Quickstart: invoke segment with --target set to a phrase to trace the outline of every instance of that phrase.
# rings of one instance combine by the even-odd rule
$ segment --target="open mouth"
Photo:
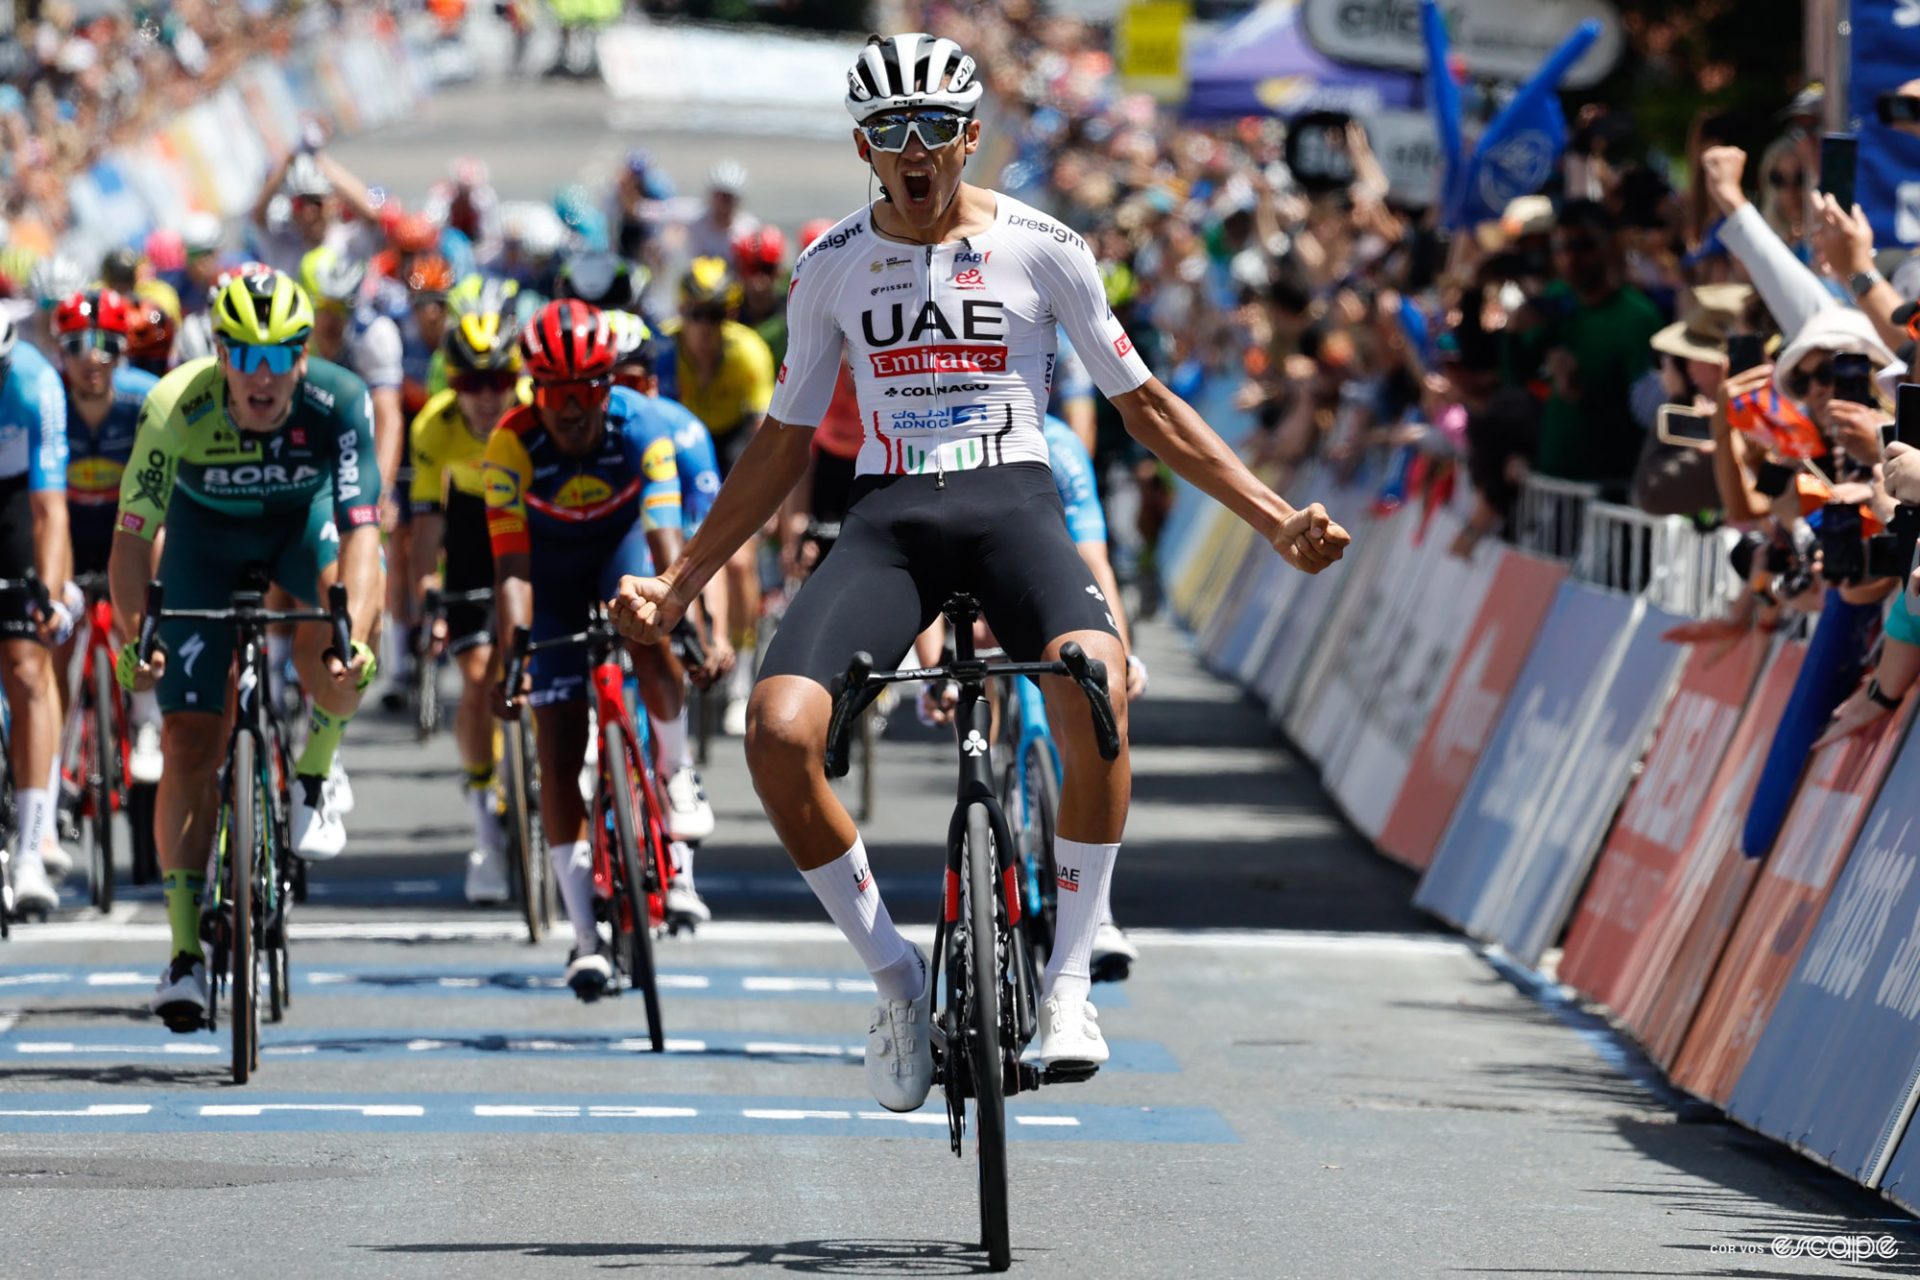
[[[933,178],[930,170],[923,168],[913,168],[902,171],[902,178],[907,200],[914,204],[924,204],[931,198]]]
[[[273,412],[276,407],[276,397],[270,394],[249,393],[245,398],[248,406],[254,413],[264,415]]]

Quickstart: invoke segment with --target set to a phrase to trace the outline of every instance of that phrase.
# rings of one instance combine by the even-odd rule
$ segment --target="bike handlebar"
[[[1120,737],[1108,689],[1105,663],[1089,657],[1076,642],[1063,645],[1059,661],[1015,664],[989,664],[982,660],[958,661],[935,667],[874,673],[871,655],[858,652],[837,682],[827,740],[825,771],[830,778],[844,777],[851,764],[846,741],[851,723],[867,701],[866,691],[871,686],[920,680],[954,680],[971,684],[993,677],[1052,675],[1073,679],[1088,700],[1100,757],[1111,762],[1119,755]]]
[[[148,583],[145,607],[138,636],[138,657],[143,666],[149,664],[158,645],[157,627],[160,621],[192,619],[233,623],[245,623],[263,627],[277,623],[326,622],[331,624],[334,651],[344,664],[351,658],[352,642],[347,590],[344,584],[336,583],[329,588],[328,610],[273,611],[262,608],[263,593],[255,591],[235,591],[232,596],[232,603],[227,609],[168,609],[164,607],[164,587],[157,578]]]
[[[518,691],[527,660],[538,653],[557,649],[590,645],[599,642],[611,644],[619,639],[618,632],[603,614],[596,614],[589,629],[569,635],[549,638],[536,643],[532,641],[529,627],[515,626],[508,647],[507,661],[503,673],[502,688],[506,700],[510,705],[518,700]],[[686,667],[694,668],[706,665],[706,654],[697,629],[690,620],[683,618],[670,633],[674,650]]]

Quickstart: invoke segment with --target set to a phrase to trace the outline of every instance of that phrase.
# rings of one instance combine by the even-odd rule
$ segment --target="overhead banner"
[[[1557,973],[1561,981],[1600,1003],[1615,1006],[1621,993],[1617,984],[1663,889],[1710,814],[1706,801],[1768,648],[1765,637],[1752,632],[1729,653],[1713,645],[1692,648],[1642,772],[1625,803],[1573,918]]]
[[[1777,650],[1748,706],[1705,803],[1705,820],[1689,843],[1686,859],[1666,880],[1614,983],[1599,996],[1662,1069],[1671,1066],[1762,864],[1741,854],[1737,843],[1769,743],[1792,694],[1807,648],[1795,642]]]
[[[1632,607],[1626,598],[1578,583],[1562,583],[1492,740],[1417,891],[1415,904],[1465,929],[1480,914],[1506,859],[1518,854],[1564,797],[1554,788],[1604,689],[1592,675],[1611,666],[1632,625]]]
[[[1128,91],[1146,93],[1163,102],[1179,102],[1186,90],[1183,53],[1183,34],[1190,15],[1190,6],[1183,0],[1132,0],[1123,7],[1115,32],[1119,75]]]
[[[1493,555],[1497,561],[1491,586],[1412,757],[1390,813],[1378,838],[1382,851],[1417,870],[1427,867],[1461,796],[1484,755],[1566,572],[1565,567],[1501,547],[1483,547],[1475,557]]]
[[[1854,848],[1734,1091],[1727,1111],[1758,1131],[1780,1138],[1865,1186],[1878,1186],[1913,1110],[1920,1074],[1920,836],[1914,800],[1920,793],[1920,750],[1901,751]]]
[[[1784,828],[1765,862],[1670,1074],[1675,1085],[1720,1106],[1726,1106],[1825,903],[1904,736],[1912,710],[1911,698],[1902,712],[1869,731],[1823,748],[1810,764]]]
[[[1565,77],[1568,89],[1590,88],[1608,74],[1625,48],[1618,14],[1607,0],[1453,0],[1445,6],[1450,47],[1471,76],[1516,82],[1527,79],[1580,23],[1590,19],[1600,23],[1601,35]],[[1311,43],[1329,57],[1355,65],[1424,71],[1426,52],[1421,33],[1419,0],[1300,0],[1300,19]]]
[[[1371,678],[1361,673],[1371,691],[1338,769],[1327,780],[1332,793],[1355,827],[1373,840],[1380,835],[1411,767],[1413,755],[1495,579],[1499,557],[1484,555],[1466,561],[1449,550],[1460,523],[1449,516],[1436,518],[1425,534],[1430,551],[1381,650],[1388,656]]]
[[[1600,699],[1567,753],[1548,793],[1552,798],[1526,839],[1506,851],[1469,925],[1479,936],[1498,942],[1523,963],[1534,967],[1559,935],[1673,687],[1684,653],[1659,637],[1682,619],[1649,607],[1638,612],[1628,644],[1611,665],[1585,671]]]

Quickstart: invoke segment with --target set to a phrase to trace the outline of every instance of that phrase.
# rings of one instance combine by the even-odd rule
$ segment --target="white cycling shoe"
[[[505,903],[511,896],[505,847],[497,847],[473,849],[468,855],[464,887],[465,900],[472,905]]]
[[[1057,993],[1043,1001],[1040,1013],[1041,1034],[1037,1056],[1046,1067],[1098,1067],[1108,1061],[1109,1050],[1097,1022],[1097,1010],[1089,1001]]]
[[[333,803],[333,796],[324,779],[314,775],[295,775],[291,798],[290,824],[294,853],[310,861],[324,861],[338,856],[345,849],[346,835],[343,822]]]
[[[715,817],[705,793],[700,776],[691,765],[674,772],[666,781],[667,826],[672,839],[684,842],[696,842],[711,836],[715,827]]]
[[[30,913],[50,914],[59,907],[59,895],[40,859],[16,862],[11,871],[12,909],[15,915]]]
[[[150,1002],[150,1009],[172,1029],[182,1032],[196,1031],[204,1023],[208,1000],[208,986],[204,959],[183,952],[175,956],[161,976]]]
[[[695,925],[708,923],[712,917],[711,911],[686,876],[676,876],[669,886],[664,906],[669,923],[676,920]]]
[[[591,1003],[607,993],[613,982],[613,970],[609,949],[606,943],[602,942],[590,951],[578,947],[572,952],[565,974],[566,984],[582,1002]]]
[[[326,781],[326,785],[330,798],[330,807],[338,814],[343,816],[352,812],[355,806],[354,792],[340,756],[336,750]]]
[[[1138,950],[1114,922],[1106,921],[1097,926],[1090,954],[1090,968],[1093,982],[1116,982],[1125,980],[1129,976],[1131,967],[1139,958]]]
[[[160,725],[150,722],[142,722],[133,725],[133,737],[129,758],[129,770],[132,781],[141,784],[153,784],[158,782],[163,772],[164,762],[162,754]]]
[[[55,838],[49,837],[43,844],[41,861],[49,877],[56,881],[65,880],[72,872],[74,863],[71,853]]]
[[[925,1103],[933,1081],[929,1012],[931,984],[925,957],[916,946],[926,989],[917,1000],[883,1000],[875,1007],[865,1054],[865,1076],[871,1092],[882,1107],[895,1112],[913,1112]]]

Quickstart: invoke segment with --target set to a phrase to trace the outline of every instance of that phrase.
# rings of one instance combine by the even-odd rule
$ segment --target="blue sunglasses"
[[[250,375],[265,367],[271,374],[284,375],[291,371],[305,348],[304,341],[281,344],[252,344],[229,342],[223,344],[229,361],[234,369],[244,375]]]

